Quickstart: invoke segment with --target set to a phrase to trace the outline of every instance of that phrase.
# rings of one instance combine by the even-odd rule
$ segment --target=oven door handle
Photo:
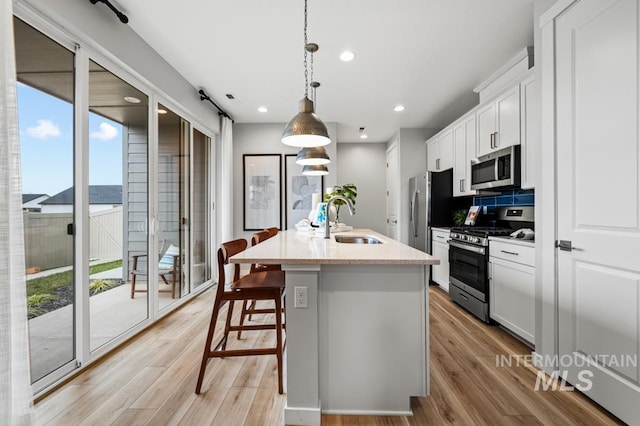
[[[485,247],[481,247],[473,246],[457,242],[452,240],[447,241],[450,246],[465,250],[484,255],[486,251]]]

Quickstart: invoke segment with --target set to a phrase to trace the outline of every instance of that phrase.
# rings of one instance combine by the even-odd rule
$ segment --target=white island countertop
[[[288,264],[292,265],[303,264],[309,265],[314,264],[320,265],[361,264],[398,264],[431,265],[440,263],[439,259],[401,243],[369,229],[355,229],[351,231],[332,234],[328,240],[324,238],[323,227],[316,235],[302,234],[294,230],[282,231],[275,236],[230,258],[231,263]],[[335,240],[336,236],[369,236],[380,240],[383,244],[365,244],[339,243]]]

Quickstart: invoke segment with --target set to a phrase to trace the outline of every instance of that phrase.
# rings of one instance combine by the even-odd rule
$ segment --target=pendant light
[[[296,159],[296,163],[303,166],[310,165],[325,165],[331,162],[329,157],[324,147],[317,146],[319,147],[309,147],[300,149],[297,155]]]
[[[315,147],[311,147],[301,148],[298,153],[296,159],[296,163],[303,166],[310,165],[325,165],[330,163],[331,161],[324,147],[322,146],[317,146]],[[317,88],[320,86],[320,82],[312,81],[310,85],[312,89],[312,100],[317,106]],[[313,65],[313,53],[311,56],[311,62]],[[313,74],[311,74],[311,79],[313,80]]]
[[[328,175],[329,173],[328,169],[326,165],[305,165],[302,170],[302,174],[308,176],[319,176]]]
[[[315,114],[313,101],[309,97],[309,90],[307,56],[309,52],[312,54],[318,50],[318,45],[314,43],[308,43],[307,34],[307,0],[304,0],[304,63],[305,85],[305,95],[299,104],[300,112],[286,125],[282,138],[282,142],[286,145],[305,148],[306,147],[315,147],[327,145],[331,142],[326,126],[319,117]],[[313,61],[311,71],[313,71]]]

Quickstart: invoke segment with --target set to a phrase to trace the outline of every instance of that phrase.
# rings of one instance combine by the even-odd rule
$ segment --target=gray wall
[[[392,146],[394,143],[398,143],[399,178],[400,186],[399,190],[400,204],[400,208],[398,212],[398,240],[404,244],[408,244],[409,210],[409,195],[408,184],[410,178],[427,171],[427,159],[426,140],[437,133],[441,129],[419,128],[402,128],[398,132],[387,144],[387,148]]]
[[[340,160],[338,170],[338,184],[354,183],[358,189],[358,194],[356,202],[356,212],[355,216],[349,216],[348,212],[341,212],[341,222],[360,228],[370,228],[386,236],[386,184],[385,179],[386,147],[385,143],[338,143],[337,148],[337,153]]]
[[[250,239],[254,231],[243,231],[243,214],[244,210],[243,199],[243,154],[281,154],[283,163],[282,170],[284,174],[284,154],[297,154],[298,148],[287,146],[281,142],[282,133],[287,123],[246,123],[233,125],[233,182],[234,216],[233,237]],[[335,186],[337,182],[338,160],[336,149],[336,123],[326,123],[332,143],[325,147],[332,162],[328,165],[330,174],[324,177],[324,187]],[[284,227],[284,192],[281,192],[282,210],[282,222]],[[282,181],[284,187],[284,175]]]

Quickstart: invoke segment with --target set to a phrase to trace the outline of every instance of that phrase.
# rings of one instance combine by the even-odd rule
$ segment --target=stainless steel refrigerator
[[[443,172],[426,172],[409,179],[409,240],[409,245],[415,248],[431,254],[431,227],[440,227],[451,226],[452,218],[453,186],[453,173],[451,169]]]

